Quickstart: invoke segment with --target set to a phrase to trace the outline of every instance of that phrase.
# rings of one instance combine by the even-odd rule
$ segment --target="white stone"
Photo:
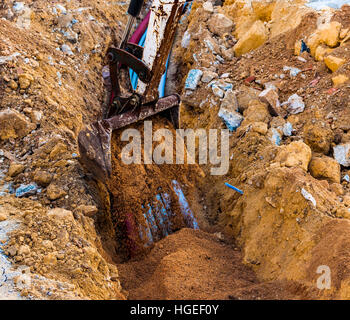
[[[350,147],[350,143],[346,143],[348,144],[341,144],[333,147],[333,152],[335,160],[340,164],[346,167],[349,167],[350,165],[350,153],[349,155]]]

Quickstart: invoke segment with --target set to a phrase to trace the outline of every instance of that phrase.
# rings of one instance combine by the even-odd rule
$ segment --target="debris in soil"
[[[114,132],[113,155],[114,173],[110,181],[98,182],[78,163],[77,135],[84,125],[100,119],[106,108],[109,75],[104,67],[107,48],[119,41],[126,22],[126,4],[108,1],[72,0],[55,3],[45,0],[29,0],[21,2],[6,0],[0,5],[0,244],[0,299],[29,299],[350,299],[349,247],[350,191],[349,179],[350,107],[350,6],[348,1],[277,1],[263,0],[193,1],[191,12],[182,18],[171,55],[167,87],[168,94],[176,92],[181,95],[181,129],[229,129],[229,169],[224,176],[211,175],[212,164],[154,165],[149,164],[127,165],[120,161],[120,132]],[[180,187],[190,213],[185,218],[182,207],[174,200],[170,206],[174,215],[170,234],[130,259],[130,244],[123,229],[129,216],[145,227],[144,208],[162,194],[167,194],[175,200]],[[330,266],[332,277],[331,290],[317,290],[318,267],[322,265]],[[154,130],[161,128],[174,129],[163,117],[153,117]],[[225,181],[244,193],[234,192],[225,186]],[[193,227],[199,226],[199,230],[187,229],[189,216]],[[131,126],[143,132],[143,123]],[[136,239],[136,243],[143,247],[144,242]]]

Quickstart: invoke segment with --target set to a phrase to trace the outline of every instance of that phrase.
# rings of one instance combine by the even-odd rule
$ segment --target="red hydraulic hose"
[[[146,30],[147,28],[150,17],[150,10],[145,17],[139,25],[134,33],[129,40],[130,43],[138,44],[142,36]]]

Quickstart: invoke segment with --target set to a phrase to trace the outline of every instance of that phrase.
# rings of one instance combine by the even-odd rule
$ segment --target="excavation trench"
[[[262,283],[258,280],[253,270],[242,263],[242,254],[230,236],[225,233],[220,225],[212,222],[214,214],[209,214],[205,208],[216,208],[218,204],[210,204],[214,196],[206,197],[206,193],[215,186],[214,179],[204,179],[205,175],[199,165],[187,165],[125,164],[121,159],[121,151],[127,142],[121,142],[122,130],[113,132],[112,145],[112,160],[113,174],[107,183],[98,183],[99,200],[105,212],[97,218],[96,227],[101,237],[106,259],[117,266],[123,292],[128,299],[276,299],[281,298],[288,299],[297,297],[299,288],[292,283],[275,281]],[[159,194],[167,194],[170,200],[167,208],[169,220],[165,222],[165,227],[169,227],[167,235],[162,234],[157,214],[157,198]],[[177,190],[172,181],[177,181],[199,227],[195,229],[193,223],[183,213]],[[145,216],[149,204],[158,228],[158,233],[151,229],[153,242],[141,237],[149,222]],[[162,128],[166,128],[174,132],[171,124],[161,116],[152,117],[153,131]],[[131,126],[142,133],[144,124],[136,123]],[[160,143],[152,143],[154,148]]]
[[[205,224],[200,195],[197,188],[199,178],[202,174],[201,169],[196,165],[178,164],[145,164],[144,153],[145,138],[143,134],[144,130],[144,123],[140,122],[132,125],[132,129],[138,131],[142,137],[141,141],[142,151],[141,163],[137,164],[133,163],[128,164],[123,161],[122,154],[124,148],[129,142],[123,142],[121,136],[125,130],[131,129],[131,126],[113,132],[111,149],[112,153],[112,174],[109,180],[97,184],[99,200],[105,212],[105,220],[100,223],[100,228],[104,229],[104,225],[108,224],[110,230],[114,230],[112,237],[116,238],[116,252],[119,257],[118,261],[124,261],[148,252],[152,245],[166,236],[186,227],[198,229],[198,224],[202,226]],[[175,135],[175,131],[169,121],[162,116],[158,115],[151,119],[153,132],[165,127]],[[153,142],[152,148],[155,149],[159,143]],[[106,234],[105,230],[100,230],[102,234]]]

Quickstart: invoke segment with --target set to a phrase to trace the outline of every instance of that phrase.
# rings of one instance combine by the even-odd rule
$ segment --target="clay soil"
[[[245,118],[238,130],[230,134],[230,166],[226,176],[214,177],[209,174],[210,166],[184,165],[124,165],[120,158],[122,147],[119,130],[114,132],[112,140],[112,156],[113,174],[110,181],[98,182],[78,162],[77,136],[83,126],[101,118],[107,95],[102,76],[106,49],[119,40],[126,20],[124,5],[103,1],[62,1],[71,17],[52,7],[59,2],[29,1],[24,2],[31,9],[29,30],[23,27],[21,11],[11,15],[14,1],[5,1],[0,6],[0,57],[7,57],[16,52],[18,56],[0,65],[0,107],[1,117],[9,109],[13,111],[10,121],[14,130],[5,131],[5,126],[0,127],[0,192],[5,190],[0,199],[0,264],[4,277],[0,276],[2,299],[15,292],[15,298],[36,299],[290,299],[350,298],[350,289],[349,198],[350,184],[343,179],[338,182],[312,176],[308,167],[311,157],[319,156],[333,158],[332,146],[350,141],[349,112],[349,87],[347,83],[333,91],[332,74],[322,61],[316,61],[311,55],[303,54],[301,59],[294,54],[295,42],[310,35],[317,27],[319,14],[314,12],[305,15],[299,24],[284,33],[272,36],[260,47],[246,54],[213,64],[218,59],[204,46],[199,29],[214,37],[207,29],[208,12],[204,12],[200,1],[194,3],[189,19],[181,24],[173,53],[172,87],[182,96],[181,121],[182,128],[227,128],[218,114],[221,102],[207,84],[202,82],[189,98],[183,88],[188,71],[193,68],[212,68],[220,76],[226,73],[239,99],[240,112]],[[130,244],[122,229],[127,214],[132,214],[136,222],[142,224],[144,205],[152,201],[160,189],[175,198],[171,182],[174,178],[179,182],[199,224],[200,230],[187,229],[177,203],[172,203],[173,233],[147,248],[130,255]],[[269,82],[274,82],[281,102],[286,101],[291,94],[297,93],[305,103],[305,111],[285,119],[272,116],[263,103],[251,103]],[[308,153],[305,169],[296,161],[289,167],[277,156],[295,141],[305,143]],[[315,286],[317,266],[325,264],[331,268],[334,288],[329,292],[320,292]],[[270,140],[271,130],[284,125],[287,119],[293,126],[293,135],[281,137],[280,147]],[[349,42],[333,49],[332,54],[341,56],[347,61],[338,72],[349,75]],[[349,26],[349,7],[343,7],[331,20],[341,22],[344,29]],[[34,182],[38,184],[36,192],[15,197],[12,191]],[[174,129],[167,120],[158,115],[152,119],[154,131],[160,128]],[[182,36],[187,27],[194,36],[186,49],[181,45]],[[283,69],[284,65],[301,69],[298,77],[290,77]],[[302,188],[309,190],[317,203],[316,207],[299,193]],[[243,196],[224,186],[226,180],[245,191]],[[251,130],[250,124],[266,124],[266,133]],[[230,1],[215,8],[216,12],[230,12]],[[338,173],[342,178],[350,173],[348,168],[341,166]],[[133,124],[132,128],[143,131],[143,124]],[[72,54],[63,51],[64,43],[72,49]],[[30,82],[28,86],[22,83],[23,75]],[[201,60],[194,58],[202,50]]]

